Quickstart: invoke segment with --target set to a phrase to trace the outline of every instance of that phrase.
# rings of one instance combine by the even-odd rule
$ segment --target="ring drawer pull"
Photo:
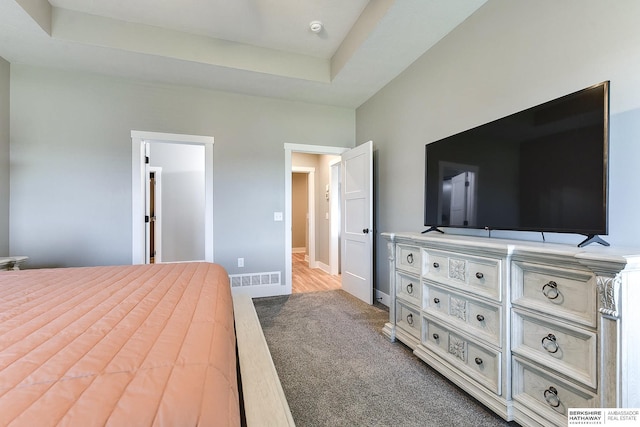
[[[477,357],[475,358],[475,362],[477,365],[481,365],[483,364],[483,360],[481,358]]]
[[[550,333],[545,337],[543,337],[541,342],[544,349],[548,351],[550,353],[555,353],[558,351],[559,347],[558,343],[557,343],[555,335],[554,335]],[[549,346],[551,344],[553,345],[553,349],[550,349]],[[548,341],[548,343],[546,342],[544,341]]]
[[[485,319],[483,315],[482,314],[478,314],[476,317],[476,319],[480,322],[484,321]]]
[[[560,400],[558,397],[558,391],[552,386],[549,387],[549,388],[544,391],[544,397],[548,404],[552,406],[553,407],[559,407],[560,405]]]
[[[439,268],[439,263],[435,262],[433,264],[434,269],[435,268]]]
[[[413,325],[413,316],[410,312],[406,317],[407,322],[409,325]]]
[[[549,281],[549,282],[545,284],[542,288],[542,293],[549,299],[554,299],[558,298],[559,294],[559,292],[557,288],[558,286],[556,282],[554,281]]]
[[[409,253],[406,258],[406,259],[408,263],[409,264],[413,264],[414,259],[413,254],[414,253]]]
[[[476,278],[478,279],[482,279],[484,276],[482,272],[477,272],[475,275]]]
[[[433,301],[435,304],[439,304],[440,302],[439,297],[438,299],[437,297],[433,299]]]
[[[411,283],[409,283],[406,288],[407,289],[407,293],[412,294],[413,290],[413,284]]]
[[[439,335],[436,333],[435,333],[431,336],[433,336],[434,340],[438,340],[439,339]]]

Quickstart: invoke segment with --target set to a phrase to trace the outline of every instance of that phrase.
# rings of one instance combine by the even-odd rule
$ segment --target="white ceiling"
[[[355,108],[362,104],[483,4],[486,0],[109,0],[0,0],[0,56],[12,63],[87,71],[150,81]],[[308,29],[312,20],[320,20],[325,27],[319,34]]]

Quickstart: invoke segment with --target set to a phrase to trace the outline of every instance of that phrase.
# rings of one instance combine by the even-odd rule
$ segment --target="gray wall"
[[[331,213],[330,204],[330,200],[327,200],[326,193],[326,187],[331,185],[331,174],[330,163],[336,159],[339,159],[339,156],[327,155],[318,155],[318,168],[316,171],[316,191],[317,233],[324,238],[316,240],[317,248],[317,259],[328,266],[330,265],[330,240],[331,236],[330,223],[330,219],[326,215]]]
[[[9,177],[10,171],[10,125],[10,99],[9,95],[10,91],[10,64],[0,57],[0,257],[9,255],[9,201],[10,181]]]
[[[374,140],[376,180],[375,209],[376,231],[422,231],[423,227],[424,148],[425,144],[605,80],[611,80],[610,172],[610,216],[608,241],[613,245],[639,245],[640,231],[636,219],[640,206],[637,189],[637,170],[640,159],[640,41],[637,19],[640,14],[640,2],[633,0],[603,2],[599,0],[535,1],[491,0],[356,111],[356,142]],[[389,293],[386,246],[378,234],[376,241],[376,287],[383,292]],[[545,233],[548,241],[576,244],[582,240],[582,236]],[[540,233],[514,233],[493,231],[492,236],[540,240]]]
[[[273,222],[273,212],[284,212],[284,143],[293,143],[352,147],[355,143],[355,110],[188,88],[133,81],[80,72],[68,72],[12,64],[11,87],[11,251],[30,256],[29,267],[129,264],[131,260],[131,130],[214,136],[214,259],[233,273],[243,272],[284,271],[284,222]],[[245,268],[237,268],[237,257],[245,257]]]
[[[150,143],[150,166],[162,167],[161,178],[161,261],[166,262],[205,260],[205,148],[201,145],[178,144],[172,143]]]

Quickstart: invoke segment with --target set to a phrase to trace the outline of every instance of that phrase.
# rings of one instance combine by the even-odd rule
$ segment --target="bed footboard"
[[[294,422],[276,370],[274,365],[258,318],[250,296],[243,294],[234,294],[233,299],[236,335],[245,420],[248,427],[264,425],[283,426],[295,426]]]

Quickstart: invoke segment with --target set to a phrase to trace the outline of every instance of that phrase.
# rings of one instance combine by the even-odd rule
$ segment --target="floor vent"
[[[231,287],[260,286],[265,285],[281,285],[281,275],[279,271],[276,272],[268,272],[244,274],[231,274],[229,277],[231,283]]]

